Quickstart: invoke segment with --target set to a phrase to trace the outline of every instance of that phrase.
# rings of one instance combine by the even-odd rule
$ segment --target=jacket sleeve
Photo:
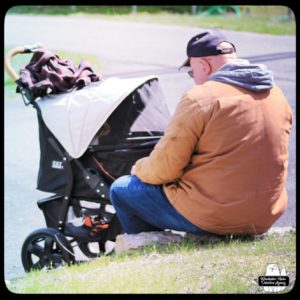
[[[149,156],[138,160],[135,165],[136,167],[136,176],[142,181],[151,184],[162,184],[176,181],[182,176],[184,169],[189,163],[192,155],[200,137],[204,126],[202,117],[201,116],[201,109],[200,105],[186,94],[185,94],[177,105],[175,112],[168,125],[163,136],[153,149]]]

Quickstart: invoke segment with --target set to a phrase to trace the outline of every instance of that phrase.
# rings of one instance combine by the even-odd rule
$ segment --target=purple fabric
[[[93,71],[90,64],[87,60],[83,60],[78,67],[74,66],[72,62],[68,60],[63,60],[59,58],[59,56],[46,49],[40,49],[35,51],[28,65],[20,70],[20,82],[30,91],[33,98],[42,97],[48,94],[48,88],[52,89],[51,94],[56,94],[64,92],[69,92],[76,88],[81,88],[93,82],[100,81],[101,77],[95,73]]]

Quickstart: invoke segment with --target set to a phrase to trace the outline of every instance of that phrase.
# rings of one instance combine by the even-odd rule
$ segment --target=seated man
[[[287,204],[287,193],[285,187],[288,159],[288,142],[292,121],[292,112],[280,88],[274,84],[272,73],[263,64],[251,64],[248,60],[237,59],[235,46],[218,30],[211,30],[198,34],[189,41],[187,47],[187,59],[182,66],[190,67],[189,74],[197,84],[183,95],[163,136],[149,156],[137,161],[131,172],[131,176],[123,176],[113,183],[110,190],[111,200],[125,232],[132,233],[169,229],[199,234],[207,232],[220,235],[235,234],[260,234],[266,232],[285,211]]]

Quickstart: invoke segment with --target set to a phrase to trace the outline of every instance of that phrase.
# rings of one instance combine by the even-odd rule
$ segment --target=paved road
[[[95,55],[102,62],[104,78],[116,74],[124,77],[148,74],[158,74],[164,94],[171,112],[173,112],[181,94],[193,85],[192,80],[185,74],[176,72],[176,67],[181,64],[185,57],[185,46],[189,38],[199,32],[201,28],[122,22],[115,22],[98,19],[92,19],[56,17],[7,16],[5,20],[5,46],[13,46],[41,42],[50,49],[89,53]],[[38,132],[36,115],[32,108],[23,106],[22,100],[18,97],[9,101],[5,98],[5,231],[5,280],[24,275],[20,257],[22,244],[27,235],[34,230],[44,226],[44,219],[42,213],[36,205],[36,200],[46,195],[36,190],[36,182],[39,158]],[[230,31],[226,31],[227,36],[235,43],[240,57],[246,57],[253,61],[264,63],[274,71],[276,83],[283,89],[294,112],[295,112],[295,58],[296,44],[295,37],[283,36],[276,36]],[[281,219],[276,222],[275,226],[295,226],[295,151],[296,115],[294,121],[290,144],[290,155],[287,184],[287,188],[289,196],[289,205],[287,211]]]

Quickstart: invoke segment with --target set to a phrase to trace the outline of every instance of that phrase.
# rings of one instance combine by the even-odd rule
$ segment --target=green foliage
[[[32,6],[30,5],[21,5],[19,6],[15,6],[10,9],[8,13],[29,14],[27,13],[36,14],[47,14],[52,15],[63,14],[63,15],[76,13],[105,14],[129,14],[132,10],[132,6],[128,6],[118,5],[114,6],[112,5],[104,6],[106,5],[73,6],[69,6],[61,5],[57,6],[39,5]],[[173,13],[190,13],[192,7],[188,6],[179,6],[174,5],[172,6],[138,6],[138,11],[141,12],[158,13],[162,11]]]
[[[49,6],[43,5],[37,6],[24,5],[26,6],[14,6],[8,10],[7,14],[58,15],[69,15],[73,17],[87,17],[106,18],[116,21],[130,21],[180,25],[183,26],[191,26],[226,29],[232,30],[273,34],[282,34],[295,35],[296,29],[295,17],[292,11],[285,6],[232,6],[220,9],[212,9],[218,6],[197,6],[197,15],[193,16],[191,6],[180,6],[176,5],[170,6],[137,6],[137,13],[133,13],[133,6],[106,6],[100,5],[96,6]],[[225,14],[218,14],[219,11],[228,12]],[[209,11],[214,12],[212,15],[208,14]]]
[[[142,12],[155,13],[165,12],[181,14],[190,14],[191,12],[191,6],[174,5],[170,6],[138,6],[138,12]]]

